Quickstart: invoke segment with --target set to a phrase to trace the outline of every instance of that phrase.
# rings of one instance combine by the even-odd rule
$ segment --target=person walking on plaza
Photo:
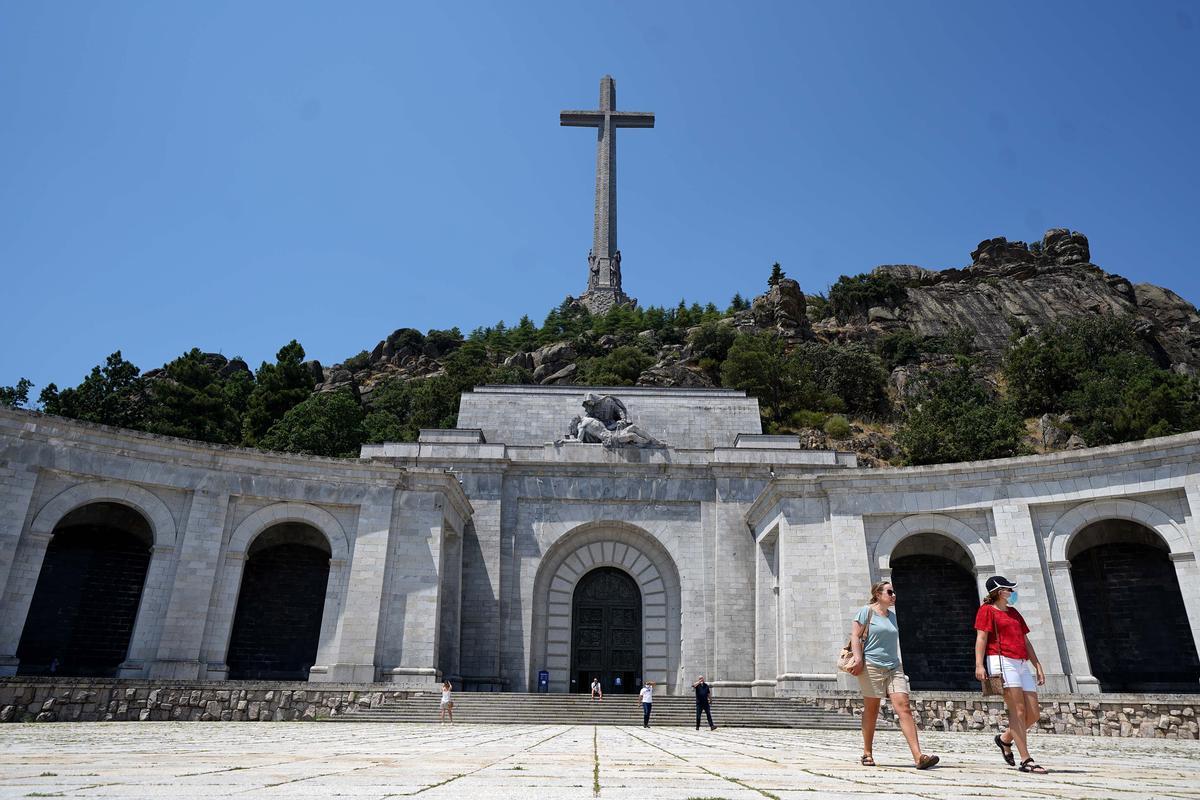
[[[986,596],[976,615],[975,677],[982,682],[990,675],[1002,676],[1003,696],[1008,715],[1008,728],[993,739],[1009,766],[1016,766],[1013,750],[1014,744],[1022,759],[1019,771],[1046,775],[1046,770],[1033,759],[1028,750],[1027,730],[1036,724],[1040,717],[1037,687],[1045,684],[1045,675],[1032,645],[1028,639],[1029,628],[1022,616],[1013,606],[1017,599],[1016,584],[1001,576],[991,576],[985,583]]]
[[[899,655],[899,636],[895,613],[896,594],[890,581],[879,581],[871,586],[869,603],[861,608],[853,619],[851,642],[853,657],[848,666],[849,672],[857,676],[864,699],[862,726],[864,751],[860,761],[863,766],[875,766],[873,755],[873,740],[882,700],[885,695],[891,703],[917,769],[927,769],[939,763],[939,756],[921,753],[915,722],[909,704],[909,681],[903,670]]]
[[[603,695],[600,681],[598,677],[594,677],[591,686],[591,700],[602,700]]]
[[[702,674],[693,685],[696,699],[696,731],[700,728],[701,717],[702,713],[706,715],[708,724],[711,731],[716,729],[711,713],[712,688],[706,682]]]
[[[439,722],[444,723],[448,715],[450,724],[453,724],[453,712],[452,685],[450,681],[445,681],[442,685],[442,690],[440,704],[440,711]]]
[[[643,711],[643,728],[650,728],[649,723],[652,709],[654,681],[648,681],[639,692],[639,696]]]

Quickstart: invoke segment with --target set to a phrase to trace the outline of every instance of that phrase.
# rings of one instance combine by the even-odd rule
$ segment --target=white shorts
[[[989,654],[987,663],[989,675],[1001,674],[1004,688],[1020,688],[1026,692],[1037,692],[1036,675],[1029,660],[1025,659],[1015,659]]]

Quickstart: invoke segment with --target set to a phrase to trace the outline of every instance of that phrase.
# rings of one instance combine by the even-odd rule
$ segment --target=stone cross
[[[581,299],[593,313],[606,311],[615,304],[631,302],[621,290],[620,253],[617,244],[616,139],[616,128],[650,128],[654,126],[654,113],[616,111],[615,82],[611,76],[606,75],[601,79],[599,109],[591,111],[570,110],[561,112],[559,125],[573,127],[594,127],[598,129],[593,246],[589,255],[589,277],[586,292]]]

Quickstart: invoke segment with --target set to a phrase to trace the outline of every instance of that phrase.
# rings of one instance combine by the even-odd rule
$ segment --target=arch
[[[317,506],[301,502],[283,501],[266,506],[252,513],[236,527],[226,548],[217,579],[216,605],[205,633],[205,657],[208,663],[206,676],[212,679],[225,679],[228,675],[227,659],[234,620],[236,614],[248,552],[255,539],[268,529],[282,523],[303,523],[318,531],[329,544],[329,567],[316,664],[326,665],[333,656],[337,626],[346,589],[349,543],[343,527],[331,513]]]
[[[61,518],[50,536],[40,539],[39,566],[17,645],[18,674],[53,674],[82,677],[117,677],[131,652],[153,555],[153,535],[146,517],[132,506],[106,501],[89,501],[76,510],[86,510],[82,517],[73,510]]]
[[[551,672],[551,691],[564,692],[569,690],[568,676],[571,656],[572,604],[576,585],[585,574],[599,567],[609,566],[618,568],[629,574],[637,584],[642,597],[642,680],[654,680],[671,692],[675,683],[673,674],[679,669],[681,630],[680,579],[673,560],[663,545],[643,529],[626,522],[587,522],[571,530],[547,549],[534,580],[532,641],[530,675],[534,676],[543,666]]]
[[[885,530],[874,548],[875,562],[881,574],[888,574],[891,568],[891,557],[897,545],[908,537],[921,533],[939,533],[949,538],[963,547],[971,558],[976,572],[993,569],[994,559],[989,546],[978,532],[958,519],[940,514],[919,514],[905,517],[894,523]]]
[[[63,491],[50,500],[37,514],[30,528],[30,534],[50,537],[59,522],[69,513],[83,506],[97,502],[110,502],[125,505],[144,515],[152,528],[154,547],[159,548],[174,547],[177,539],[177,530],[174,518],[164,502],[150,491],[138,485],[106,480],[99,480],[78,484]]]
[[[1121,519],[1136,522],[1156,532],[1167,546],[1171,554],[1191,553],[1187,538],[1176,522],[1160,509],[1139,501],[1121,498],[1086,502],[1066,512],[1056,520],[1052,526],[1048,539],[1049,560],[1051,564],[1067,562],[1068,547],[1076,535],[1090,524],[1108,519]]]
[[[1200,665],[1177,572],[1163,542],[1155,532],[1140,523],[1110,519],[1084,526],[1071,545],[1070,575],[1074,596],[1088,598],[1088,613],[1079,615],[1091,673],[1105,692],[1192,692],[1200,679]]]
[[[576,679],[575,692],[585,692],[593,679],[599,679],[605,693],[636,693],[643,668],[641,619],[642,603],[637,582],[629,572],[618,567],[602,566],[590,570],[581,577],[575,587],[572,600],[571,674]]]
[[[279,502],[257,510],[240,523],[232,535],[226,552],[227,556],[243,557],[256,537],[268,528],[285,522],[299,522],[309,524],[323,534],[330,544],[331,560],[341,562],[347,559],[349,550],[348,539],[339,521],[326,510],[310,504],[294,502]]]

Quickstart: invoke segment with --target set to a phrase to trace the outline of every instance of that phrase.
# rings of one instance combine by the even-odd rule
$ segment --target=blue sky
[[[1057,225],[1087,233],[1096,264],[1134,280],[1169,286],[1192,302],[1200,301],[1195,249],[1200,178],[1200,3],[652,2],[589,3],[0,2],[0,272],[5,290],[0,382],[73,385],[114,349],[148,370],[194,346],[259,363],[292,337],[326,365],[368,348],[396,327],[472,327],[544,313],[584,287],[592,218],[594,133],[558,126],[560,109],[596,107],[599,77],[615,76],[619,108],[656,112],[656,129],[622,131],[619,137],[620,241],[625,289],[645,304],[716,301],[759,292],[775,260],[809,292],[884,262],[963,267],[977,241],[999,235],[1028,240]]]

